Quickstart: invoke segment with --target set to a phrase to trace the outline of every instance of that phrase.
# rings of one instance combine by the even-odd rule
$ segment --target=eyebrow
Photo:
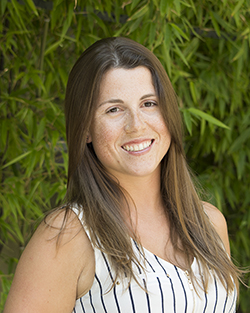
[[[111,99],[107,100],[98,105],[98,107],[100,107],[105,104],[108,103],[124,103],[124,101],[120,99]],[[139,99],[142,100],[143,100],[149,97],[156,97],[156,94],[151,93],[149,94],[144,95]]]

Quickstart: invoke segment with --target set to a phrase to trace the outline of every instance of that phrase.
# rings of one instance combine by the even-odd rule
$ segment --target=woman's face
[[[133,69],[127,69],[119,68],[109,70],[103,77],[100,86],[100,91],[93,120],[89,132],[89,137],[88,142],[92,141],[93,147],[98,158],[108,171],[120,180],[122,177],[143,176],[147,176],[160,173],[160,162],[169,149],[171,138],[160,111],[158,104],[158,99],[152,81],[152,77],[150,71],[145,67],[140,66]]]

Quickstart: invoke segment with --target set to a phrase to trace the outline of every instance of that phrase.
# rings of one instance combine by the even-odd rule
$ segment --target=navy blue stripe
[[[225,313],[226,306],[228,299],[228,292],[227,294],[224,305],[223,312],[224,313]]]
[[[108,262],[103,252],[101,252],[102,255],[108,270],[108,272],[111,278],[112,282],[114,282],[111,272],[111,270],[109,266]]]
[[[186,313],[187,311],[187,299],[186,290],[185,290],[183,282],[181,278],[178,270],[176,266],[174,266],[175,269],[179,278],[184,292],[185,300],[185,311],[184,312]]]
[[[162,313],[164,313],[164,302],[163,293],[160,280],[158,276],[157,279],[159,286],[161,297],[162,311]]]
[[[214,276],[215,288],[216,296],[214,310],[213,312],[215,313],[216,308],[218,300],[218,292],[217,283],[215,278]]]
[[[83,306],[82,298],[80,298],[81,308],[82,306],[83,313],[85,313],[84,304]]]
[[[89,290],[90,303],[94,313],[96,312],[94,306],[93,307],[92,297],[91,290]]]
[[[116,291],[116,284],[113,289],[114,296],[117,308],[118,312],[121,313],[118,301]]]
[[[235,304],[236,298],[236,291],[234,288],[234,296],[231,307],[230,308],[229,313],[230,313],[233,308]]]
[[[138,271],[139,274],[143,274],[142,273],[140,266],[137,264],[136,264]]]
[[[171,277],[168,275],[165,269],[160,262],[157,256],[155,255],[154,254],[155,258],[163,270],[165,274],[168,278],[170,282],[173,296],[174,312],[176,312],[176,303],[175,294],[172,281]]]
[[[205,296],[205,306],[203,312],[204,313],[205,313],[207,306],[207,295],[206,291],[204,292]]]
[[[146,293],[146,297],[148,309],[148,313],[151,313],[150,304],[149,296],[148,292],[145,292]],[[143,279],[144,286],[146,290],[147,291],[147,288],[145,279]]]
[[[136,313],[135,309],[134,302],[131,289],[131,287],[129,284],[129,288],[128,288],[131,301],[132,309],[133,309],[133,313]]]
[[[101,283],[96,274],[95,273],[95,277],[99,285],[100,289],[100,294],[101,300],[103,307],[103,308],[105,312],[106,313],[107,313],[107,311],[104,303],[103,296],[102,286]]]
[[[110,277],[112,281],[113,283],[114,281],[109,265],[107,260],[103,252],[102,251],[102,255],[108,270]],[[121,313],[117,297],[116,290],[116,284],[113,289],[113,293],[114,295],[115,301],[117,308],[118,312]]]
[[[155,271],[153,267],[147,259],[142,253],[137,244],[135,240],[133,240],[134,244],[136,247],[141,256],[143,257],[148,264],[152,270],[154,273]]]

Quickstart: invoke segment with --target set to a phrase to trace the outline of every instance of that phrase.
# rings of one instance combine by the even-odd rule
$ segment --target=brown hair
[[[86,138],[93,116],[100,85],[103,76],[110,68],[123,68],[130,69],[140,66],[146,67],[150,70],[162,113],[171,137],[171,145],[169,150],[162,160],[161,173],[161,192],[165,206],[165,211],[171,226],[171,240],[176,250],[181,250],[186,257],[188,265],[186,269],[190,272],[191,278],[195,280],[191,267],[193,256],[198,259],[204,274],[204,288],[207,288],[209,277],[209,269],[214,270],[226,289],[231,292],[234,288],[234,282],[238,286],[238,271],[229,258],[224,249],[220,239],[205,213],[192,181],[186,162],[183,147],[182,125],[176,96],[165,70],[156,56],[143,46],[129,39],[116,37],[118,38],[108,38],[98,41],[88,48],[79,58],[70,73],[66,93],[65,104],[66,126],[69,158],[67,200],[68,205],[76,204],[83,210],[84,222],[89,230],[93,244],[100,248],[108,255],[117,274],[117,278],[126,272],[127,276],[136,278],[133,273],[132,262],[140,264],[133,251],[129,230],[121,214],[121,205],[126,199],[126,191],[122,189],[115,177],[110,176],[97,158],[91,143],[86,145]],[[176,244],[181,241],[181,247]]]

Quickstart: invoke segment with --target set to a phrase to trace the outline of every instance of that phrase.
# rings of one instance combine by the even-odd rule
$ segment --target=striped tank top
[[[145,272],[141,268],[134,265],[134,270],[137,275],[139,283],[148,291],[143,290],[133,279],[130,284],[125,276],[121,282],[117,281],[114,287],[110,291],[115,275],[107,256],[97,248],[94,247],[95,259],[95,276],[93,284],[88,293],[76,300],[75,306],[72,313],[232,313],[236,312],[236,290],[228,294],[225,289],[215,275],[211,275],[209,286],[207,292],[201,291],[197,294],[194,289],[191,281],[188,272],[183,270],[148,251],[144,248],[145,266]],[[193,260],[192,269],[200,282],[202,278],[196,258]],[[131,239],[134,250],[139,258],[143,257],[135,241]]]

